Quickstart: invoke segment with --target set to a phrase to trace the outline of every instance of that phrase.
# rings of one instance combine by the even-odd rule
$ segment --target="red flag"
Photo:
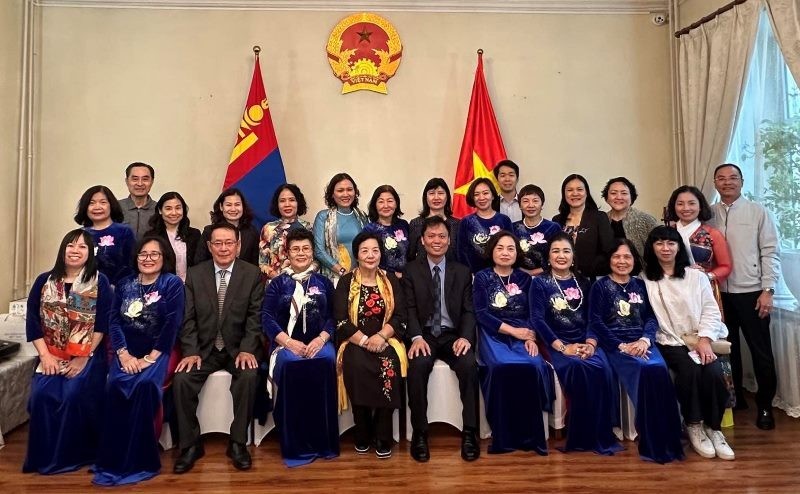
[[[499,188],[492,170],[499,161],[506,159],[506,153],[484,78],[482,57],[483,51],[478,50],[478,61],[463,141],[457,167],[455,179],[455,188],[453,198],[453,217],[460,218],[474,211],[467,204],[465,199],[468,188],[474,179],[487,176],[493,183],[497,191]]]

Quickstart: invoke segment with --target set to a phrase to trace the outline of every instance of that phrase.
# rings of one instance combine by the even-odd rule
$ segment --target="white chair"
[[[447,423],[458,429],[463,430],[462,404],[460,396],[459,383],[455,372],[444,362],[437,359],[434,364],[428,383],[428,405],[427,414],[429,423]],[[411,422],[411,415],[407,397],[406,404],[406,440],[411,441],[413,430]]]

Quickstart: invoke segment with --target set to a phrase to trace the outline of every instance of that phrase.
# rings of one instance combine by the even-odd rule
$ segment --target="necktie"
[[[226,278],[227,270],[219,270],[220,282],[218,290],[218,319],[221,323],[224,304],[227,288],[227,283]],[[218,329],[214,344],[214,345],[217,350],[221,350],[226,346],[221,331],[221,324],[218,324]]]
[[[441,283],[440,268],[438,265],[433,267],[434,274],[433,278],[434,288],[434,305],[432,319],[432,326],[431,331],[433,336],[436,337],[440,336],[442,331],[441,320]]]

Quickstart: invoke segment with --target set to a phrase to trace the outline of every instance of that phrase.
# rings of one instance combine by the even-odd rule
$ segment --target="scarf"
[[[682,238],[688,254],[690,265],[696,264],[692,253],[691,244],[690,238],[697,229],[701,226],[701,222],[697,219],[688,224],[684,226],[679,220],[677,223],[676,228]]]
[[[337,237],[337,207],[328,209],[324,227],[324,238],[325,250],[342,266],[348,271],[352,270],[353,264],[347,246],[339,244]],[[367,221],[365,214],[353,206],[351,210],[362,229]],[[335,273],[328,268],[324,268],[322,274],[336,283],[339,277],[339,273]]]
[[[383,322],[383,326],[391,319],[394,309],[394,293],[390,282],[384,270],[377,269],[376,276],[378,291],[385,303],[385,308]],[[358,312],[362,282],[362,276],[359,268],[353,272],[353,277],[350,284],[348,298],[348,319],[354,326],[358,327]],[[340,412],[349,408],[347,396],[343,378],[343,360],[344,350],[349,342],[345,341],[341,344],[337,353],[338,408]],[[406,350],[404,344],[393,335],[387,342],[395,351],[400,362],[400,371],[401,377],[406,377],[408,364]]]
[[[45,343],[50,353],[62,360],[68,360],[74,357],[88,356],[91,351],[92,338],[94,331],[98,293],[98,275],[85,282],[83,280],[83,268],[77,275],[69,293],[65,293],[65,284],[63,280],[55,280],[51,275],[42,288],[40,311]]]

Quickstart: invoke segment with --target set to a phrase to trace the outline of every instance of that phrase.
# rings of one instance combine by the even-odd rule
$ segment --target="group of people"
[[[442,178],[431,178],[423,189],[421,213],[409,223],[402,219],[399,193],[388,184],[374,190],[366,214],[358,208],[360,191],[351,175],[339,173],[326,185],[325,208],[309,224],[305,196],[295,184],[282,184],[271,199],[270,212],[276,219],[257,230],[245,196],[234,188],[222,192],[202,233],[189,225],[188,206],[178,192],[168,192],[155,202],[149,195],[156,173],[147,163],[132,163],[125,171],[130,197],[119,201],[106,186],[93,186],[82,195],[74,220],[82,226],[63,237],[53,268],[36,279],[28,300],[27,333],[40,355],[30,402],[31,423],[24,471],[51,474],[91,465],[96,485],[119,485],[150,479],[161,471],[158,446],[165,389],[172,391],[181,453],[173,472],[186,473],[204,454],[197,415],[198,395],[209,375],[223,368],[230,373],[234,411],[227,453],[236,469],[247,470],[253,464],[245,443],[258,393],[266,392],[271,400],[284,463],[294,466],[340,455],[337,414],[353,410],[355,452],[388,459],[392,453],[392,417],[407,387],[412,426],[411,457],[428,462],[427,381],[437,358],[448,364],[458,377],[463,421],[461,456],[468,462],[480,457],[477,409],[479,387],[492,433],[489,453],[523,450],[547,454],[542,412],[552,410],[556,375],[569,402],[566,451],[590,451],[607,456],[622,449],[615,436],[620,382],[635,405],[640,457],[663,464],[683,457],[682,423],[694,449],[703,457],[735,458],[720,429],[724,410],[734,401],[713,344],[729,337],[736,407],[747,407],[741,391],[740,328],[752,352],[758,385],[758,428],[774,429],[771,406],[776,380],[769,336],[769,315],[778,274],[777,232],[765,208],[741,196],[742,173],[735,164],[720,165],[713,175],[722,201],[712,207],[696,187],[682,185],[669,198],[666,226],[634,207],[636,188],[625,176],[609,180],[601,194],[611,209],[606,214],[596,206],[584,176],[571,174],[562,182],[559,212],[551,221],[541,217],[546,195],[536,184],[517,189],[519,167],[508,159],[494,166],[494,179],[476,178],[465,196],[475,212],[460,219],[452,217],[450,188]]]

